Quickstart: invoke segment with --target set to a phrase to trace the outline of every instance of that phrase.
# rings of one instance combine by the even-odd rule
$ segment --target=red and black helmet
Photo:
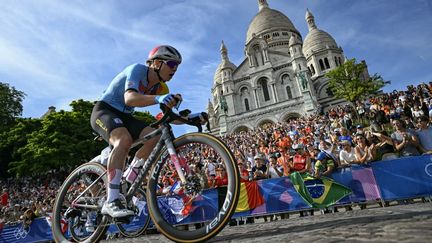
[[[174,60],[178,62],[180,64],[182,61],[182,57],[180,53],[174,47],[167,45],[161,45],[152,49],[149,54],[147,62],[151,61],[155,59],[170,60]]]

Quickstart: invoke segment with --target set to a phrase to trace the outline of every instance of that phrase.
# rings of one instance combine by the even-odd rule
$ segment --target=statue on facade
[[[228,111],[228,107],[224,96],[221,96],[220,99],[220,107],[222,111],[226,114]]]
[[[301,84],[303,90],[308,88],[307,80],[305,74],[305,72],[299,72],[297,76],[300,80]]]

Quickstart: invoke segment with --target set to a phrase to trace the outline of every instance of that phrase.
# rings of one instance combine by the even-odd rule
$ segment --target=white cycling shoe
[[[107,215],[111,216],[113,218],[120,218],[124,217],[133,216],[134,215],[134,211],[128,209],[121,203],[120,199],[115,199],[115,200],[109,203],[107,202],[104,203],[102,208],[101,213]]]

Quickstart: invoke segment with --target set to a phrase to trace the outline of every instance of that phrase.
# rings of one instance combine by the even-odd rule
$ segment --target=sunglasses
[[[159,60],[164,63],[165,63],[168,67],[172,69],[176,68],[179,64],[177,61],[171,60]]]

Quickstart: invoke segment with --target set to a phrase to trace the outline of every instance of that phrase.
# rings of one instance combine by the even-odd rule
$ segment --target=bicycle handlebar
[[[185,124],[197,127],[199,132],[202,132],[202,128],[201,121],[200,119],[196,121],[186,119],[172,111],[173,110],[169,108],[165,105],[160,103],[160,108],[163,112],[164,114],[162,118],[158,121],[150,125],[151,127],[156,128],[160,125],[165,122],[169,123],[176,120],[181,122]],[[210,131],[210,128],[208,120],[208,115],[205,113],[204,119],[206,120],[207,129]],[[188,113],[189,115],[190,111],[188,109],[187,111],[183,111],[183,113]]]

